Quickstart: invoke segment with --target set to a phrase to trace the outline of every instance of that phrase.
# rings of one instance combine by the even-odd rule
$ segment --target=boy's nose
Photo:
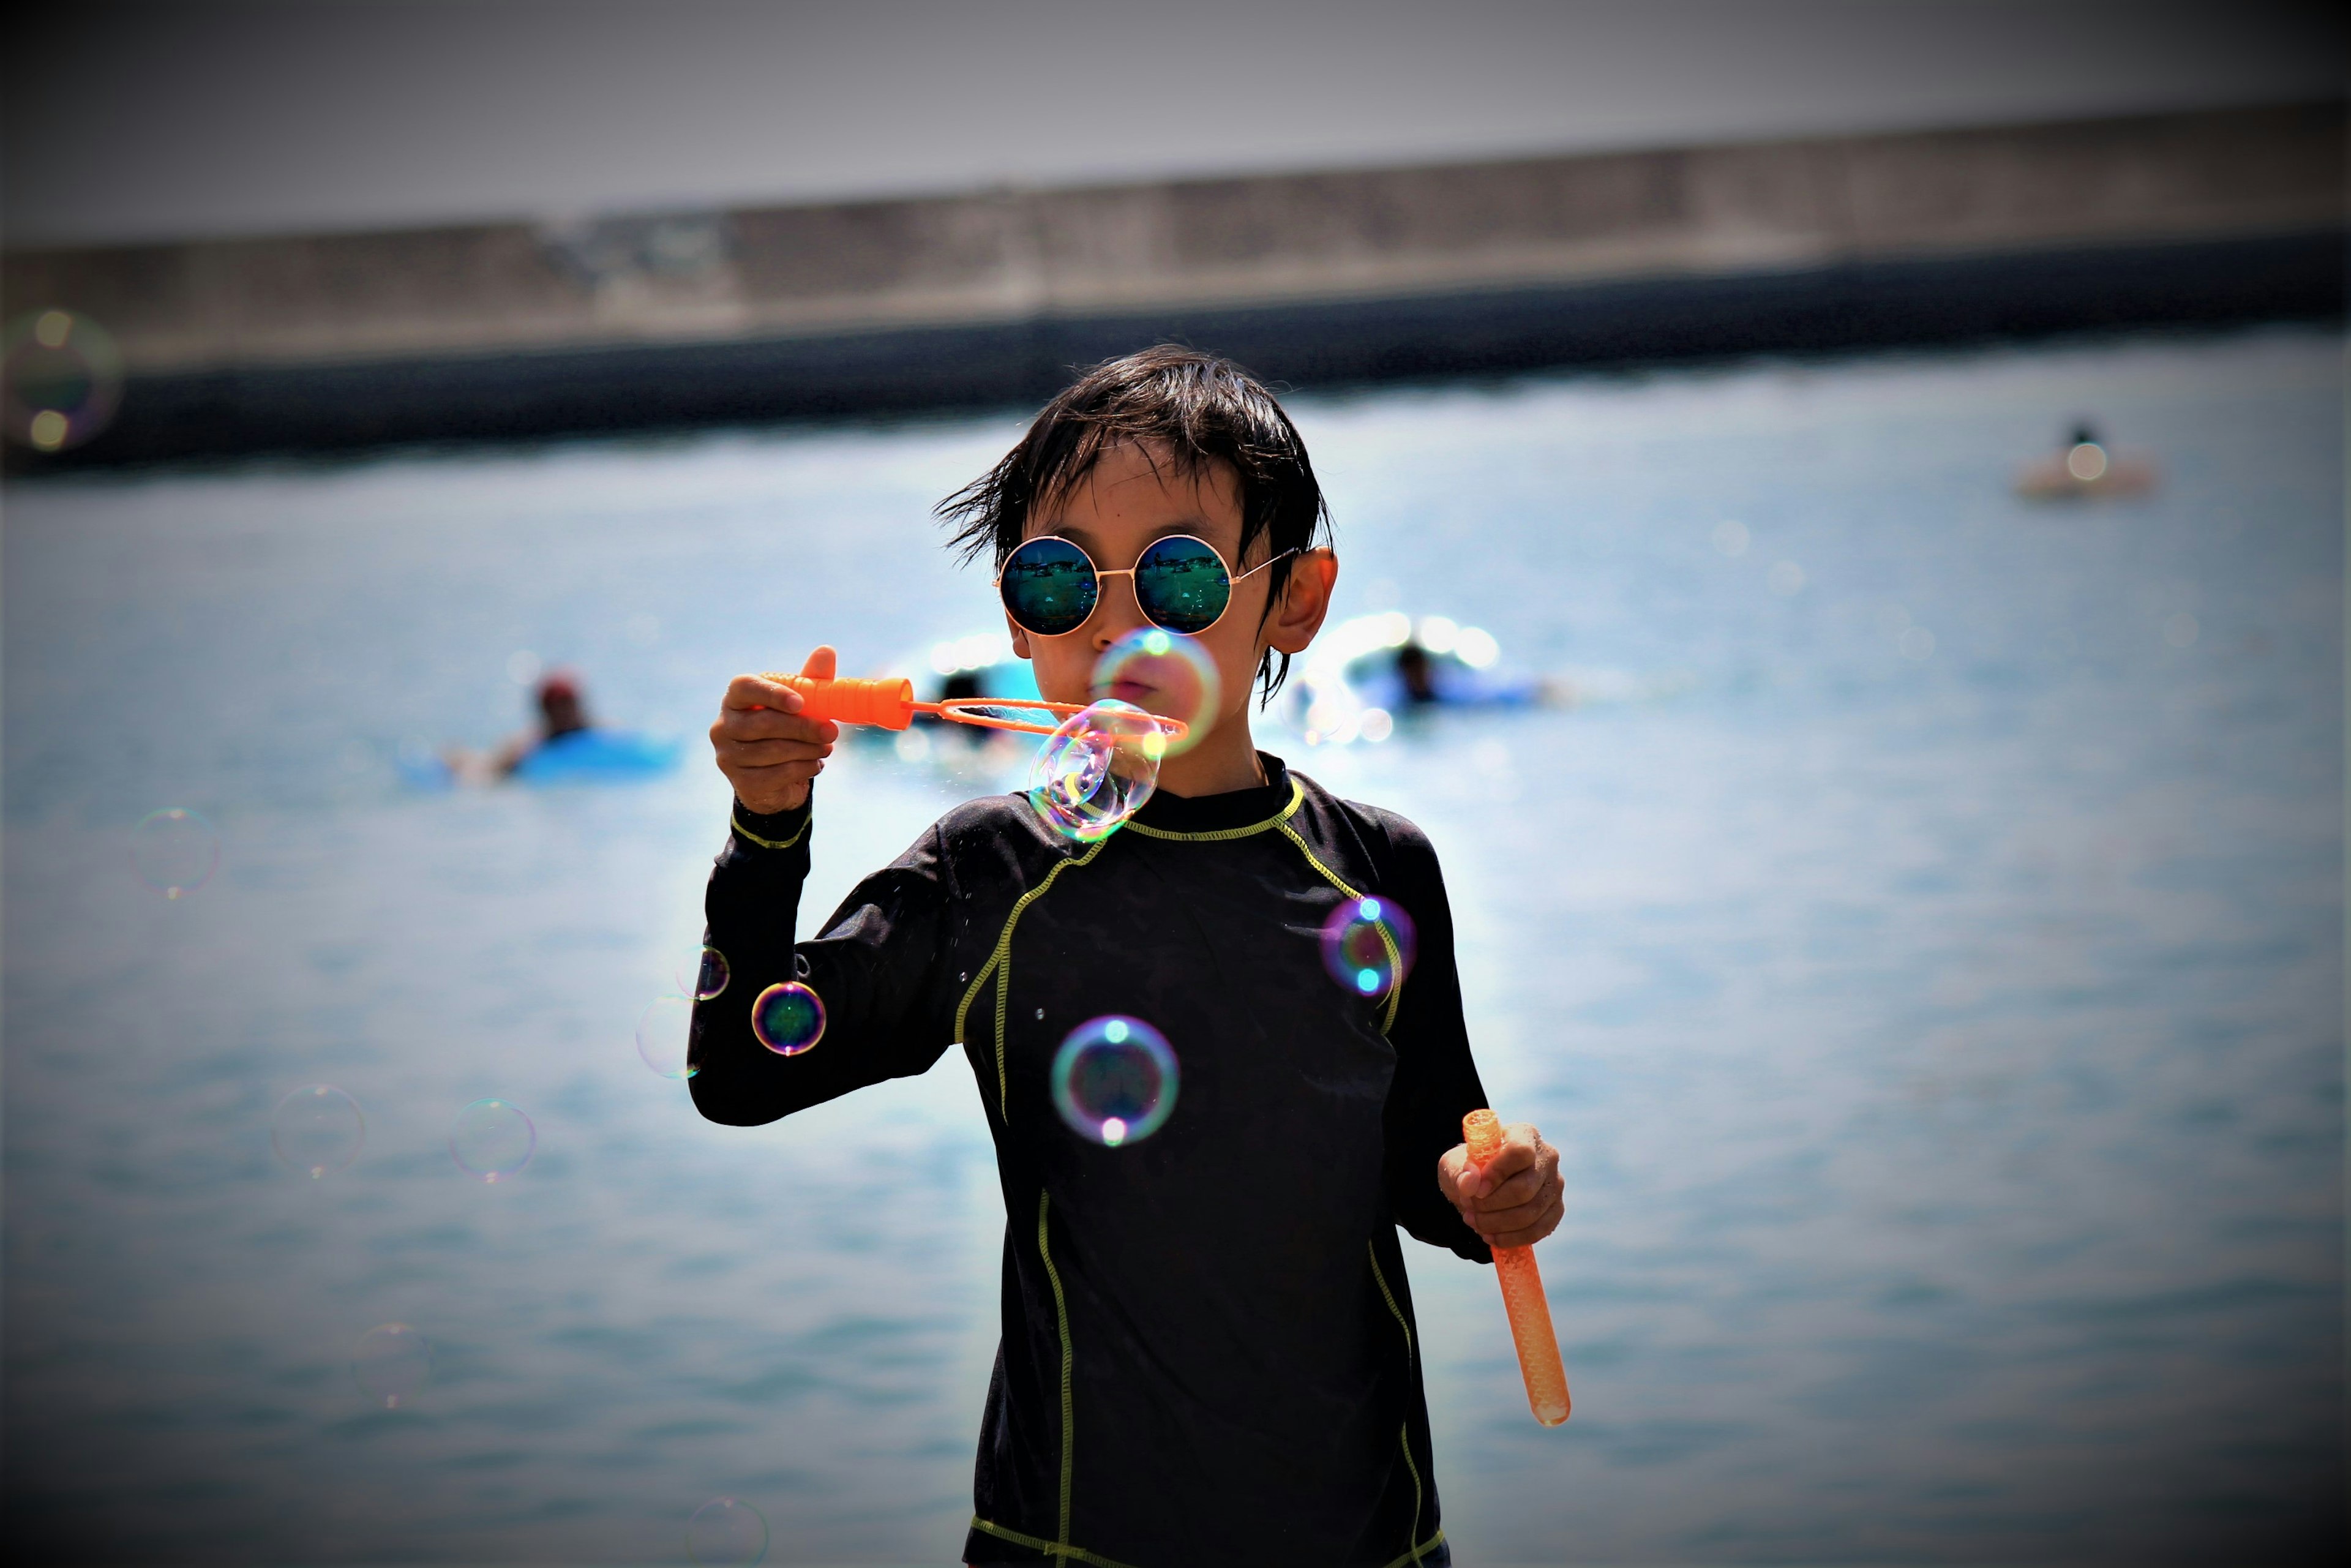
[[[1121,638],[1146,624],[1134,592],[1131,576],[1120,576],[1102,579],[1096,609],[1085,628],[1092,648],[1098,654]]]

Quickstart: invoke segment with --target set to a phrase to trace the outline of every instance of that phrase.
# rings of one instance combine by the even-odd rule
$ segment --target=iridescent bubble
[[[120,403],[124,382],[122,357],[110,334],[88,319],[69,310],[50,308],[17,318],[0,339],[0,423],[11,438],[42,452],[55,452],[89,441],[110,423]]]
[[[361,1391],[387,1409],[395,1409],[409,1402],[430,1376],[433,1358],[429,1342],[414,1329],[402,1322],[377,1325],[360,1337],[352,1362],[354,1376]]]
[[[1116,700],[1185,724],[1186,732],[1165,742],[1165,755],[1177,755],[1196,746],[1215,725],[1220,700],[1220,678],[1213,660],[1194,638],[1155,626],[1144,626],[1121,638],[1101,654],[1092,672],[1089,692],[1097,700]]]
[[[685,1543],[693,1562],[705,1564],[756,1564],[763,1559],[768,1542],[768,1529],[763,1515],[749,1504],[729,1497],[718,1497],[702,1506],[688,1521]]]
[[[314,1179],[348,1168],[355,1160],[364,1142],[364,1119],[352,1096],[334,1086],[317,1084],[296,1090],[280,1103],[272,1117],[272,1147],[277,1158],[290,1169]]]
[[[448,1143],[454,1160],[463,1171],[489,1184],[517,1174],[532,1159],[536,1145],[536,1128],[527,1114],[509,1103],[494,1097],[470,1103],[456,1113]]]
[[[183,808],[170,808],[151,812],[135,825],[131,837],[131,862],[136,873],[147,886],[174,900],[203,886],[217,867],[220,850],[219,835],[201,814]]]
[[[1066,720],[1046,742],[1032,768],[1029,798],[1053,831],[1079,841],[1097,841],[1117,830],[1148,800],[1155,787],[1160,760],[1166,753],[1165,733],[1151,716],[1133,705],[1113,699],[1095,703]]]
[[[638,1022],[635,1034],[638,1053],[648,1068],[665,1078],[682,1080],[693,1077],[695,1070],[688,1061],[694,1002],[684,996],[666,995],[656,998],[644,1010]]]
[[[1365,997],[1384,996],[1408,973],[1416,953],[1414,925],[1406,914],[1395,901],[1375,895],[1348,899],[1332,911],[1322,927],[1322,943],[1325,964],[1333,977],[1351,993]]]
[[[730,968],[724,955],[713,947],[705,946],[700,949],[698,956],[681,964],[676,977],[680,991],[695,999],[708,999],[722,994],[731,976]]]
[[[1151,1026],[1130,1017],[1112,1015],[1089,1020],[1069,1034],[1058,1050],[1051,1071],[1051,1092],[1057,1111],[1072,1129],[1092,1141],[1112,1147],[1140,1142],[1164,1125],[1176,1103],[1178,1083],[1178,1062],[1165,1039]]]
[[[813,1048],[821,1039],[826,1024],[826,1011],[820,997],[807,985],[796,981],[772,985],[762,991],[753,1003],[752,1024],[755,1035],[766,1048],[781,1056],[795,1056]]]

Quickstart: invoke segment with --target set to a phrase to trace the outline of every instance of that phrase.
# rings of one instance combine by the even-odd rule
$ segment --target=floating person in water
[[[2142,495],[2153,487],[2156,475],[2152,463],[2142,455],[2120,455],[2112,452],[2093,423],[2085,420],[2076,423],[2068,440],[2058,453],[2028,465],[2020,474],[2014,486],[2020,497],[2036,501],[2108,498]]]
[[[675,765],[683,743],[595,725],[590,719],[580,681],[574,673],[559,670],[547,674],[534,693],[539,721],[536,730],[515,736],[486,754],[453,747],[443,752],[434,768],[402,769],[421,784],[491,783],[508,779],[527,783],[632,779],[665,771]]]
[[[542,726],[537,737],[516,737],[500,747],[492,758],[498,777],[512,777],[531,756],[566,737],[587,732],[592,728],[578,677],[568,671],[553,671],[542,677],[536,693]]]
[[[1440,700],[1428,652],[1418,642],[1408,640],[1395,652],[1395,673],[1403,700],[1409,706],[1425,706]]]
[[[1400,1230],[1476,1261],[1551,1233],[1562,1210],[1556,1152],[1523,1124],[1493,1166],[1468,1168],[1461,1117],[1485,1103],[1467,1034],[1442,873],[1427,837],[1395,813],[1343,801],[1252,742],[1253,686],[1270,694],[1320,631],[1338,570],[1320,489],[1299,433],[1266,388],[1228,361],[1170,345],[1102,364],[1052,401],[998,465],[942,507],[969,552],[991,559],[1014,644],[1049,703],[1093,702],[1099,660],[1138,633],[1184,634],[1214,667],[1217,696],[1124,823],[1102,836],[1038,792],[973,800],[949,813],[796,944],[816,821],[812,787],[841,732],[775,677],[736,676],[710,737],[735,794],[729,832],[707,888],[707,944],[727,954],[732,983],[695,1010],[689,1088],[699,1112],[718,1124],[758,1126],[962,1052],[977,1078],[1007,1200],[1002,1338],[987,1404],[965,1563],[1123,1563],[1147,1568],[1283,1562],[1357,1568],[1447,1564]],[[1409,909],[1418,946],[1382,937],[1373,970],[1334,984],[1318,927],[1344,904],[1375,898]],[[768,1028],[758,998],[820,1000],[821,1035]],[[1135,665],[1119,700],[1148,711],[1175,698]],[[801,674],[832,679],[835,653],[814,651]]]

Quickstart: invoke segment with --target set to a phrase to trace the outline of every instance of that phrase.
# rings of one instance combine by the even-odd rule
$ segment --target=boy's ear
[[[1016,655],[1024,660],[1032,659],[1032,653],[1029,643],[1027,632],[1007,612],[1006,621],[1012,649]]]
[[[1334,549],[1320,546],[1301,553],[1288,576],[1281,599],[1266,624],[1266,646],[1289,655],[1302,653],[1317,634],[1328,612],[1339,569]]]

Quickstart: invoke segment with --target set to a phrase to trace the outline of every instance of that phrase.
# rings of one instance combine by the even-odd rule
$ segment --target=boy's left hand
[[[1504,1147],[1482,1171],[1471,1167],[1466,1146],[1458,1144],[1440,1158],[1437,1174],[1440,1189],[1480,1238],[1494,1247],[1529,1247],[1552,1233],[1563,1216],[1563,1184],[1558,1171],[1558,1154],[1531,1124],[1506,1124]]]

